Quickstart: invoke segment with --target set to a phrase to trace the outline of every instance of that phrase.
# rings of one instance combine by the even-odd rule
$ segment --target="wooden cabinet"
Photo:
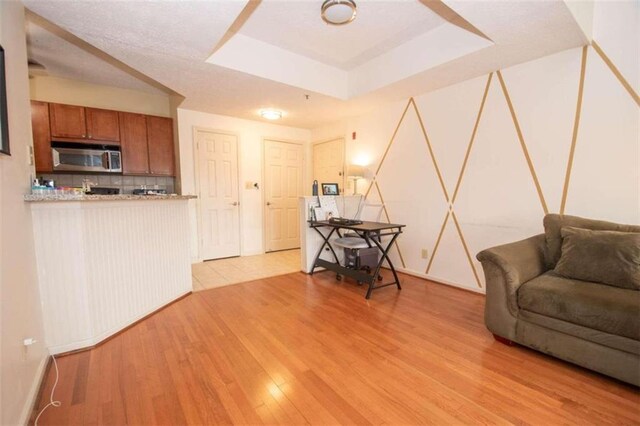
[[[50,103],[49,106],[51,133],[52,138],[66,138],[83,139],[87,137],[85,114],[85,107],[69,105]]]
[[[147,133],[150,173],[156,175],[167,175],[171,176],[175,175],[174,156],[173,130],[172,119],[161,117],[147,116]]]
[[[33,136],[33,142],[36,172],[41,173],[53,172],[53,167],[51,147],[50,122],[49,115],[49,107],[47,103],[38,101],[31,101],[32,130]]]
[[[140,114],[119,112],[120,124],[120,137],[123,167],[123,174],[149,174],[149,156],[147,138],[147,116]]]
[[[49,108],[51,132],[52,138],[65,141],[70,141],[84,143],[96,143],[119,144],[120,138],[118,112],[109,110],[90,108],[79,106],[50,103]]]
[[[171,118],[159,117],[101,109],[70,105],[32,101],[32,118],[35,160],[37,172],[53,172],[51,149],[51,141],[109,145],[121,145],[123,174],[128,175],[152,175],[175,176],[173,125]]]
[[[95,141],[120,142],[120,136],[118,112],[109,110],[90,108],[85,108],[87,134],[87,138]]]

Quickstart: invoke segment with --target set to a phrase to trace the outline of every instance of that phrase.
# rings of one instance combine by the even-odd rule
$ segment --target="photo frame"
[[[322,188],[322,194],[325,195],[335,195],[335,196],[339,195],[339,188],[337,183],[323,183],[321,184]]]
[[[5,62],[4,49],[0,45],[0,153],[10,155],[9,134],[8,123],[7,102],[6,83]]]

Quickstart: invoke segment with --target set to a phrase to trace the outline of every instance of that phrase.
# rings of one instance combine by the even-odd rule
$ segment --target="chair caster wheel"
[[[361,281],[357,281],[357,285],[360,286],[362,286],[363,282]]]
[[[339,274],[336,275],[336,280],[340,281],[342,280],[342,276]]]
[[[378,281],[382,281],[383,277],[380,275],[378,275],[377,279]]]

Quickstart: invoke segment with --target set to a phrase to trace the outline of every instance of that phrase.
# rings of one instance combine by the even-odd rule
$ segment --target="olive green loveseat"
[[[482,264],[486,279],[485,324],[497,339],[506,343],[515,342],[640,387],[640,261],[640,226],[618,224],[581,218],[573,216],[551,214],[544,217],[545,233],[520,241],[484,250],[476,256]],[[599,235],[627,238],[624,249],[616,246],[601,248],[586,247],[588,254],[580,253],[581,247],[571,246],[569,237],[571,231],[586,234],[595,232]],[[574,255],[574,269],[567,272],[557,265],[566,261],[565,256]],[[571,275],[585,276],[596,275],[599,281],[611,281],[613,285],[576,278]]]

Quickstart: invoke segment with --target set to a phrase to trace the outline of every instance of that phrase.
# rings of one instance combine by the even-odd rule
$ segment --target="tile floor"
[[[193,289],[198,291],[274,276],[300,271],[300,249],[295,249],[252,256],[238,257],[208,261],[192,265]]]

